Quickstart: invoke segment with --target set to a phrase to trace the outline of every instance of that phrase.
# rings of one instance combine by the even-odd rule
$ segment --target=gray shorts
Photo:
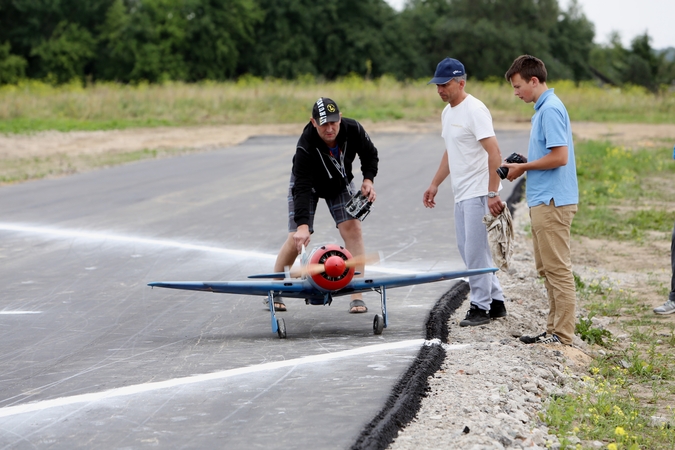
[[[358,220],[347,213],[345,208],[351,197],[349,191],[356,192],[355,184],[351,181],[349,188],[345,187],[341,193],[335,197],[325,199],[327,205],[337,227],[339,224],[348,220]],[[288,231],[293,232],[297,231],[297,225],[294,219],[294,204],[292,190],[294,186],[295,178],[291,173],[288,195]],[[317,195],[313,195],[310,202],[310,208],[309,229],[310,233],[314,232],[313,227],[314,217],[319,198]]]

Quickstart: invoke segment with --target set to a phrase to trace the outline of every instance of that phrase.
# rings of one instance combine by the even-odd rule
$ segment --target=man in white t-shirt
[[[494,267],[488,240],[487,230],[482,220],[484,215],[489,213],[496,217],[505,207],[498,194],[501,189],[500,178],[496,171],[502,163],[501,153],[494,131],[490,112],[482,102],[465,91],[466,73],[463,64],[456,59],[446,58],[438,64],[434,77],[428,84],[436,84],[438,93],[442,100],[448,103],[442,113],[442,136],[445,140],[446,150],[443,154],[439,167],[428,189],[424,192],[423,201],[425,207],[434,208],[439,185],[450,175],[455,199],[455,224],[458,247],[462,258],[468,269]],[[503,293],[497,276],[493,273],[469,277],[471,307],[459,326],[476,326],[490,323],[490,319],[506,316]]]

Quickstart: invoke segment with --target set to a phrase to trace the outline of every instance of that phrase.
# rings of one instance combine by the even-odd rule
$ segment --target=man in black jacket
[[[353,181],[352,164],[358,154],[363,176],[360,192],[372,202],[377,198],[372,182],[378,171],[378,154],[368,135],[359,122],[353,119],[343,118],[336,103],[329,98],[321,97],[314,104],[310,122],[305,127],[297,144],[290,182],[288,201],[289,206],[288,237],[277,257],[274,271],[279,272],[292,265],[303,246],[308,246],[313,228],[314,215],[319,198],[324,198],[347,249],[354,256],[361,256],[365,253],[360,221],[347,214],[345,207],[352,196],[358,192]],[[350,313],[363,313],[368,311],[360,295],[351,296]],[[280,297],[275,297],[274,304],[276,311],[286,311],[285,305]],[[363,276],[364,268],[363,264],[355,270]]]

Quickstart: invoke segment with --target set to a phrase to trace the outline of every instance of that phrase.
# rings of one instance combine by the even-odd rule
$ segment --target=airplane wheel
[[[285,323],[283,318],[279,318],[278,320],[277,318],[277,324],[278,328],[277,332],[280,339],[285,339],[287,335],[286,332]]]
[[[384,320],[382,316],[377,314],[374,316],[373,325],[373,330],[375,335],[379,335],[382,334],[384,327]]]

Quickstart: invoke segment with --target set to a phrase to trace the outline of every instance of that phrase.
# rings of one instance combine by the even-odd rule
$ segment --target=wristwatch
[[[499,194],[496,192],[491,191],[489,192],[488,193],[488,197],[491,198],[497,197]]]

